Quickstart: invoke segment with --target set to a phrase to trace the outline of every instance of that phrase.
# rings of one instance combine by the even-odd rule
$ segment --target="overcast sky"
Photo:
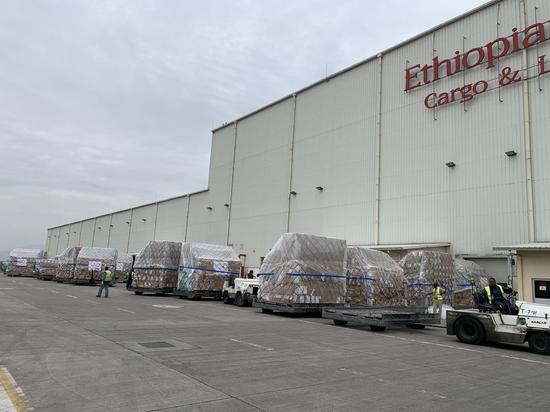
[[[485,2],[481,0],[448,0],[436,3],[432,0],[342,0],[243,0],[228,1],[146,0],[0,0],[0,253],[15,247],[44,247],[47,227],[206,188],[212,128],[240,116],[334,72],[361,60]]]

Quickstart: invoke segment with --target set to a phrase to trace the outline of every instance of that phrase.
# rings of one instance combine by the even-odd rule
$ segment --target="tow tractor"
[[[229,304],[233,303],[238,306],[251,306],[257,294],[259,286],[259,278],[239,278],[231,278],[225,281],[223,286],[222,297],[224,303]]]
[[[531,351],[538,354],[550,355],[550,306],[521,301],[517,301],[513,306],[517,315],[504,314],[499,306],[490,304],[483,301],[483,295],[479,293],[474,293],[474,299],[477,309],[449,310],[446,313],[448,335],[456,335],[461,342],[468,344],[481,344],[485,342],[491,342],[511,344],[523,344],[527,342]],[[516,293],[508,296],[508,300],[512,301]]]

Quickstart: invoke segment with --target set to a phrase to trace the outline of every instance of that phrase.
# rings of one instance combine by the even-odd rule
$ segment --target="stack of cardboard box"
[[[64,250],[61,254],[57,256],[58,264],[58,269],[55,275],[55,279],[59,282],[69,282],[73,279],[76,262],[79,253],[82,248],[78,246],[76,247],[70,247]]]
[[[346,241],[318,236],[295,233],[287,233],[282,235],[267,255],[260,269],[260,285],[258,293],[258,300],[266,303],[288,305],[331,305],[344,304],[346,299],[346,277],[345,273],[346,255]]]
[[[31,277],[34,275],[36,268],[36,263],[44,258],[44,252],[38,249],[13,249],[9,255],[9,260],[10,262],[8,270],[8,275],[15,276],[20,276]]]
[[[140,289],[157,290],[166,292],[171,291],[177,286],[178,274],[178,269],[182,246],[181,242],[161,241],[151,241],[137,254],[134,264],[134,276],[132,289]]]
[[[76,260],[76,264],[72,281],[75,283],[87,283],[92,284],[101,282],[104,270],[107,266],[114,274],[117,256],[117,250],[113,248],[82,247]]]
[[[359,247],[349,247],[347,251],[346,284],[346,303],[352,306],[402,306],[407,304],[407,281],[403,274],[403,269],[388,255],[380,251]]]
[[[453,292],[461,282],[461,278],[455,270],[454,261],[452,255],[446,253],[430,251],[411,251],[398,262],[404,271],[404,275],[408,282],[408,292],[409,304],[415,306],[426,306],[432,304],[433,286],[436,283],[447,291],[445,298],[446,304],[452,304],[452,300]]]
[[[241,262],[235,251],[229,246],[189,242],[183,244],[178,277],[178,283],[177,290],[183,292],[221,292],[225,281],[230,277],[239,276]]]

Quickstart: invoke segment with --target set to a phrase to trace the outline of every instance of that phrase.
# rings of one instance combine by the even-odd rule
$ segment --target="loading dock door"
[[[533,288],[534,302],[537,303],[550,304],[550,279],[533,279]]]

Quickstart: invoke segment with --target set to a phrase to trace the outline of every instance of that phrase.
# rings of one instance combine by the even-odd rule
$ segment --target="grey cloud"
[[[34,246],[44,243],[46,227],[204,188],[207,183],[210,129],[255,109],[334,72],[482,3],[482,0],[453,0],[435,8],[433,0],[369,2],[357,0],[244,1],[112,0],[53,0],[45,1],[20,0],[3,3],[0,18],[0,172],[0,251],[19,246]]]

